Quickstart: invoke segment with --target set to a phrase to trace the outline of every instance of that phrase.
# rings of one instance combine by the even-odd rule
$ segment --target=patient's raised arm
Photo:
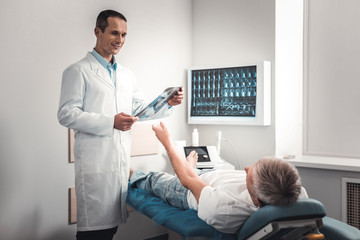
[[[182,185],[190,190],[193,194],[196,200],[199,201],[201,191],[207,184],[200,179],[191,166],[187,163],[185,159],[177,150],[173,143],[169,132],[164,124],[161,121],[159,126],[152,125],[152,129],[154,130],[156,136],[165,148],[169,157],[174,170],[180,181]]]

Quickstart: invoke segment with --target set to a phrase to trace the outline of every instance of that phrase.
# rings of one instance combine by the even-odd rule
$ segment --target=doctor
[[[130,165],[129,166],[131,135],[129,130],[139,117],[133,117],[146,106],[143,95],[139,89],[132,73],[117,63],[115,56],[123,46],[127,33],[127,20],[121,13],[111,10],[105,10],[98,15],[94,32],[97,39],[95,48],[80,61],[71,65],[64,71],[63,75],[60,100],[58,112],[58,121],[64,126],[75,130],[75,144],[74,148],[75,162],[75,182],[77,202],[77,239],[112,239],[117,230],[118,224],[126,222],[128,214],[126,208],[126,196]],[[170,115],[171,107],[180,104],[183,99],[183,89],[167,102],[169,106],[157,113],[155,117],[163,117]]]

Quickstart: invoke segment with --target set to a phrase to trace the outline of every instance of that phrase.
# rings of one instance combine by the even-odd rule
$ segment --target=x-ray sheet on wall
[[[208,69],[198,70],[192,70],[191,77],[191,116],[226,116],[249,117],[256,117],[257,78],[257,67],[256,66],[250,66],[227,68]]]

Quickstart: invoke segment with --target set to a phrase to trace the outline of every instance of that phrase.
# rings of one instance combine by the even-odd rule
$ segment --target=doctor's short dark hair
[[[253,183],[254,195],[263,202],[267,205],[284,206],[288,206],[295,202],[298,198],[301,192],[301,182],[299,174],[296,168],[288,162],[284,160],[278,158],[270,157],[266,157],[261,159],[255,163],[255,167],[253,173]]]
[[[126,17],[122,14],[116,11],[112,10],[105,10],[101,12],[100,12],[97,18],[96,23],[96,27],[98,27],[103,33],[108,25],[108,21],[106,20],[110,17],[118,17],[127,22],[127,21]]]

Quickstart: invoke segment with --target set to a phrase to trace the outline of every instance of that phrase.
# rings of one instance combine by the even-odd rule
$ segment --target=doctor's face
[[[127,34],[127,22],[122,19],[118,17],[110,17],[107,19],[108,25],[103,33],[97,26],[95,29],[95,34],[97,38],[96,47],[95,45],[95,50],[107,60],[110,62],[113,55],[115,55],[119,52],[125,41],[125,38]]]

